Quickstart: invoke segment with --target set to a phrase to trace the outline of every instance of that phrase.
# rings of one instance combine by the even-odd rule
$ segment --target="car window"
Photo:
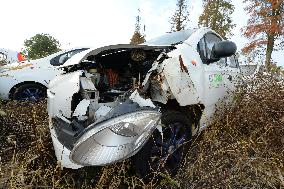
[[[216,35],[211,33],[207,33],[206,35],[205,33],[206,50],[207,57],[210,58],[211,52],[214,45],[219,42],[223,40],[222,39]]]
[[[236,56],[234,54],[233,56],[226,58],[227,63],[226,61],[227,65],[229,65],[229,67],[234,68],[238,68],[239,66],[239,64]]]
[[[1,52],[0,53],[0,63],[4,63],[7,59],[7,55]]]
[[[198,51],[200,55],[201,59],[205,64],[206,62],[206,56],[207,58],[206,50],[205,37],[203,37],[199,42],[197,46]]]
[[[85,49],[80,49],[72,50],[68,52],[61,54],[57,56],[52,59],[51,58],[50,64],[54,66],[59,66],[63,64],[69,59],[76,54],[81,52],[85,50],[87,50],[87,48],[83,48]]]

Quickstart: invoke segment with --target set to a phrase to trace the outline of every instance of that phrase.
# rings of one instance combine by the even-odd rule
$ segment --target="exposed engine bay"
[[[90,56],[84,61],[79,65],[88,72],[84,73],[86,78],[90,78],[92,82],[96,88],[100,93],[99,102],[103,103],[108,102],[112,102],[116,99],[119,94],[123,93],[140,85],[144,79],[148,71],[161,52],[157,51],[138,49],[132,50],[117,50],[113,52],[107,52],[94,56]],[[85,87],[83,80],[81,84],[82,89]]]
[[[130,95],[130,91],[134,91],[136,89],[140,90],[144,90],[145,96],[147,96],[147,87],[142,89],[142,83],[145,78],[148,71],[152,68],[152,64],[156,61],[158,57],[165,49],[146,50],[142,49],[114,49],[116,50],[105,51],[95,56],[91,55],[78,66],[70,68],[72,72],[75,69],[86,70],[80,77],[80,91],[73,96],[71,111],[77,116],[76,109],[78,102],[84,99],[90,100],[89,115],[87,116],[89,120],[88,123],[93,122],[102,116],[101,111],[94,113],[101,107],[105,110],[110,109],[118,105],[118,103],[125,101]]]

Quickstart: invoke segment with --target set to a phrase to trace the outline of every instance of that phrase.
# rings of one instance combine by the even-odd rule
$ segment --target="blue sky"
[[[76,0],[11,0],[7,1],[2,1],[0,14],[1,22],[0,43],[2,48],[8,48],[14,50],[21,50],[24,40],[38,33],[47,33],[58,39],[61,43],[63,48],[67,48],[77,46],[87,46],[98,47],[111,44],[128,43],[134,31],[135,18],[138,12],[138,7],[141,11],[142,22],[146,27],[146,39],[150,39],[166,33],[170,30],[169,17],[174,13],[176,0],[84,0],[80,1]],[[232,40],[236,42],[240,50],[247,41],[241,34],[240,30],[246,23],[248,17],[244,11],[242,0],[231,0],[236,7],[233,17],[234,23],[237,25],[233,32]],[[202,11],[202,0],[188,0],[190,11],[190,22],[187,27],[197,27],[198,18]],[[284,66],[284,52],[273,52],[273,57],[280,65]]]

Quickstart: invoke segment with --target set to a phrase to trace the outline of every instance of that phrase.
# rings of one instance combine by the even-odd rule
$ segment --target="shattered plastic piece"
[[[108,111],[109,113],[112,108],[107,106],[101,106],[95,113],[97,119],[98,119],[107,115]]]
[[[87,91],[96,91],[96,86],[95,88],[94,84],[90,78],[82,77],[80,78],[81,86],[82,88]]]
[[[142,81],[142,86],[145,86],[147,83],[152,72],[157,69],[158,65],[158,63],[159,62],[155,61],[152,66],[152,67],[148,72],[143,82]]]
[[[131,94],[132,95],[128,98],[134,101],[133,102],[139,103],[137,104],[141,107],[150,107],[154,108],[156,107],[150,99],[145,99],[140,96],[137,90],[136,90]]]
[[[71,124],[71,121],[70,121],[63,116],[61,115],[57,115],[56,117],[60,118],[60,119],[69,124]]]
[[[90,100],[83,99],[77,106],[73,114],[73,117],[78,117],[78,119],[82,121],[87,119],[88,118],[86,114],[87,114],[87,111],[90,104]]]

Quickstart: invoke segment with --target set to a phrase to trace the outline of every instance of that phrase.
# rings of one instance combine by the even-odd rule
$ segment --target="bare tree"
[[[272,52],[278,50],[283,49],[284,43],[283,44],[284,34],[284,4],[283,0],[243,0],[247,3],[247,7],[245,9],[250,16],[247,25],[244,29],[244,34],[250,41],[243,50],[244,54],[245,53],[261,48],[264,53],[265,50],[265,64],[267,69],[270,69],[271,66]]]
[[[184,30],[188,21],[189,15],[189,13],[187,5],[187,1],[185,0],[177,0],[176,9],[175,13],[174,14],[170,19],[171,29],[171,31],[177,31]]]
[[[140,11],[138,8],[138,12],[139,12],[136,18],[135,29],[134,33],[130,41],[130,44],[140,44],[145,42],[146,40],[145,41],[145,36],[146,35],[142,34],[141,29],[141,24]],[[144,27],[144,33],[145,31],[145,25]]]
[[[202,26],[209,27],[225,38],[231,36],[231,30],[235,27],[235,23],[234,25],[231,16],[234,11],[234,6],[231,2],[231,0],[203,0],[203,6],[204,10],[202,14],[200,15],[199,20],[199,26]]]

